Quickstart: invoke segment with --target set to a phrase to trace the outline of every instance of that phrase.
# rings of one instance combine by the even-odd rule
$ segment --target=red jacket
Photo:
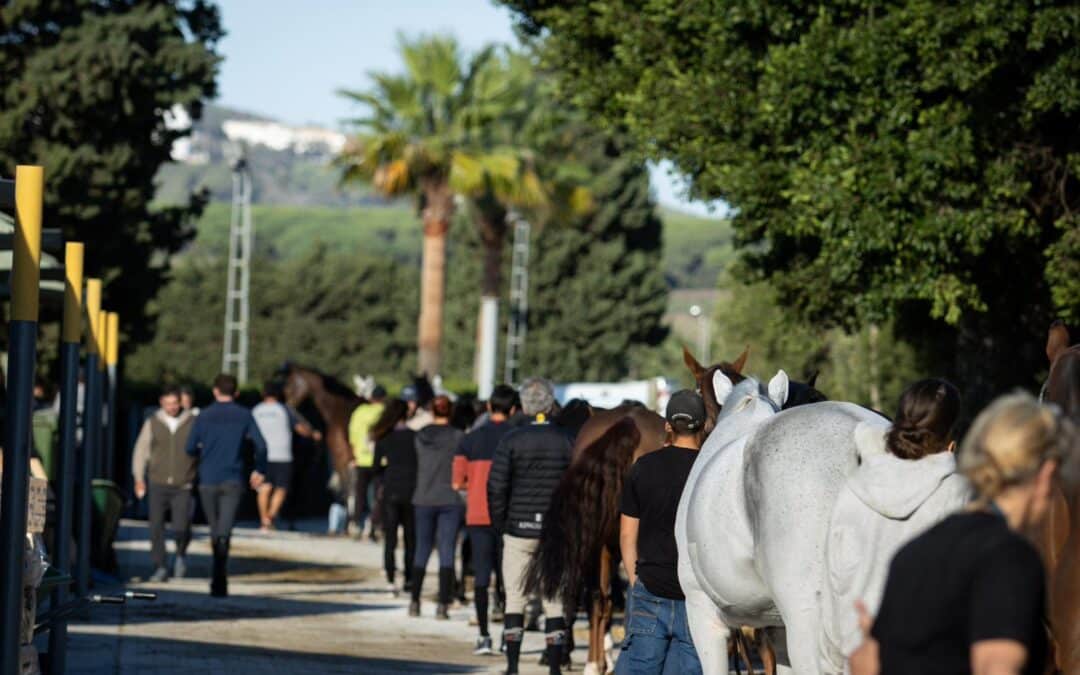
[[[489,422],[467,434],[461,443],[454,457],[452,482],[456,489],[466,489],[466,526],[491,526],[487,495],[487,483],[495,450],[503,436],[514,428],[506,422]]]

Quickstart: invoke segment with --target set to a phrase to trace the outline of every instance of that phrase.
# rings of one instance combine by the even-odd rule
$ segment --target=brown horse
[[[353,453],[348,438],[348,426],[351,413],[364,400],[337,379],[313,369],[287,363],[282,369],[286,401],[289,406],[296,407],[310,397],[326,426],[324,437],[335,472],[337,491],[347,490],[351,480],[348,464],[353,460]]]
[[[1080,487],[1073,481],[1066,481],[1057,495],[1049,517],[1038,540],[1049,574],[1051,624],[1055,637],[1058,666],[1064,674],[1080,673]],[[1069,331],[1063,322],[1057,321],[1050,327],[1046,351],[1050,364],[1049,376],[1043,388],[1042,400],[1059,405],[1064,414],[1080,425],[1080,344],[1071,346]],[[1068,462],[1067,471],[1073,471],[1080,457],[1071,457]]]
[[[576,437],[571,464],[564,475],[545,517],[539,545],[527,571],[525,591],[560,598],[567,608],[576,607],[583,594],[590,600],[589,654],[587,672],[604,673],[606,666],[604,637],[612,615],[611,582],[619,563],[619,502],[624,479],[633,463],[641,455],[661,448],[666,442],[664,418],[641,406],[627,405],[609,410],[595,409]],[[724,363],[710,370],[722,369],[731,377],[741,379],[738,368],[745,362],[745,354],[734,364]]]

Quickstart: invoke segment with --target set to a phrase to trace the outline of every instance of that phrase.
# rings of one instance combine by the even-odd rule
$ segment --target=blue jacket
[[[267,446],[250,411],[234,402],[218,402],[201,411],[188,438],[185,450],[188,454],[199,458],[199,476],[201,485],[215,485],[233,481],[243,483],[247,482],[244,472],[243,446],[245,440],[250,440],[255,447],[255,470],[265,475],[267,468]]]

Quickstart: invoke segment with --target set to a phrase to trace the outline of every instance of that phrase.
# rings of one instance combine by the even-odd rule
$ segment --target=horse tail
[[[617,542],[620,513],[619,502],[624,479],[642,435],[631,417],[624,417],[580,453],[564,474],[545,515],[539,543],[526,570],[525,589],[527,593],[540,593],[545,597],[561,599],[566,607],[576,607],[582,592],[596,590],[599,584],[599,561],[603,546],[614,546],[613,554],[617,558]]]

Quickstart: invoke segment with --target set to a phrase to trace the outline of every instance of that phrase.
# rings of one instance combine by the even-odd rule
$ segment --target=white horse
[[[782,370],[764,387],[752,377],[736,385],[719,371],[712,382],[723,409],[692,470],[680,500],[675,529],[680,583],[686,596],[689,624],[705,675],[727,674],[727,639],[730,629],[747,626],[767,628],[776,651],[780,671],[811,675],[819,674],[820,593],[829,516],[844,479],[858,465],[854,429],[861,421],[886,427],[886,419],[850,403],[824,402],[779,412],[787,396],[788,378]]]

